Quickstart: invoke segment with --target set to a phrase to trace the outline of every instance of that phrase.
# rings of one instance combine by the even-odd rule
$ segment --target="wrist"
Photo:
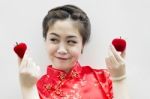
[[[120,81],[125,79],[126,77],[126,75],[121,75],[123,76],[115,77],[111,77],[112,81]]]

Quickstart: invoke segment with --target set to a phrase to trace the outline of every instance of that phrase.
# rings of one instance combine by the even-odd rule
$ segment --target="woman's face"
[[[76,28],[73,21],[69,19],[65,19],[67,20],[59,20],[54,23],[54,25],[49,28],[46,39],[46,48],[48,52],[48,54],[53,66],[54,67],[58,69],[65,70],[67,72],[73,67],[78,60],[79,56],[81,55],[81,51],[83,48],[82,42],[82,38],[78,30],[78,28]]]

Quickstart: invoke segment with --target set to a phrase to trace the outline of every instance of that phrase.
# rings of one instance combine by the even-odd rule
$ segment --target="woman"
[[[88,17],[85,12],[84,12],[79,8],[75,6],[71,5],[64,5],[51,9],[45,17],[43,21],[43,38],[44,36],[47,52],[52,64],[47,67],[47,71],[45,75],[38,79],[38,74],[39,69],[31,59],[25,55],[19,62],[20,66],[20,79],[22,88],[23,98],[26,99],[114,99],[112,98],[119,99],[129,99],[128,96],[126,87],[125,83],[126,79],[125,74],[125,65],[124,61],[125,51],[120,54],[118,54],[114,47],[111,44],[109,50],[109,55],[106,59],[106,64],[109,70],[101,69],[92,69],[91,66],[81,66],[78,61],[79,58],[83,51],[85,45],[88,41],[90,37],[91,29],[90,22]]]

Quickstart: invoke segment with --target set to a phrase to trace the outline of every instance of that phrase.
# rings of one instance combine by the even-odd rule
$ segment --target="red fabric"
[[[112,82],[109,77],[109,73],[104,69],[96,70],[98,69],[92,69],[91,67],[87,66],[82,66],[82,68],[78,62],[69,73],[64,72],[64,71],[52,68],[52,66],[48,66],[46,75],[42,76],[40,80],[38,80],[37,85],[38,90],[40,98],[41,99],[111,99],[113,98],[112,89]]]

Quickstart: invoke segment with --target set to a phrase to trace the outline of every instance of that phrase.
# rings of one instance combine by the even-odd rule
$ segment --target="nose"
[[[66,54],[67,54],[67,50],[64,44],[60,44],[57,51],[58,54],[63,54],[61,55]]]

